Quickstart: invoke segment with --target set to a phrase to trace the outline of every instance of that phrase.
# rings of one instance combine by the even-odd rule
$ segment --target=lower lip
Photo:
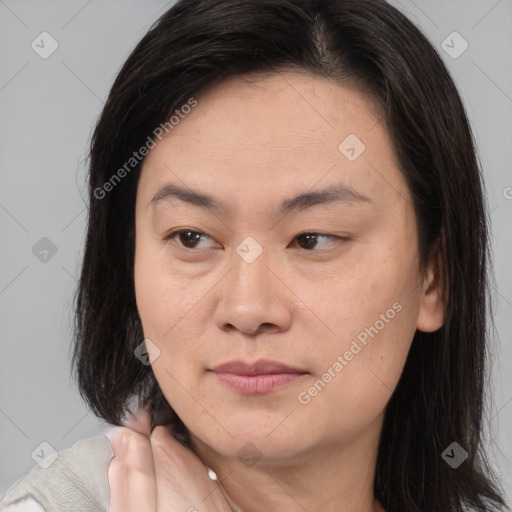
[[[221,382],[242,393],[249,394],[260,394],[267,393],[277,388],[299,379],[305,374],[290,373],[272,374],[267,374],[248,376],[222,372],[224,373],[216,373]]]

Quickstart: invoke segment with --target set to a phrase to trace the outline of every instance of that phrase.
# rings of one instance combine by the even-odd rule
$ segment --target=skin
[[[373,494],[376,457],[385,408],[399,379],[416,329],[431,332],[441,327],[443,318],[441,270],[433,257],[425,273],[420,273],[416,223],[411,196],[377,108],[363,93],[328,79],[292,70],[264,77],[231,78],[198,97],[198,105],[145,158],[138,187],[136,209],[135,285],[137,304],[146,339],[154,342],[152,369],[167,400],[189,429],[194,453],[182,453],[184,465],[201,462],[214,470],[231,499],[246,512],[285,510],[289,511],[374,512],[383,510]],[[224,385],[211,370],[215,365],[238,359],[252,362],[262,358],[276,360],[305,371],[305,376],[265,394],[244,395]],[[397,303],[402,307],[355,356],[306,405],[298,400],[351,346],[353,340]],[[363,202],[331,202],[281,214],[276,211],[281,202],[302,193],[323,189],[336,182],[349,186],[370,200]],[[226,205],[226,210],[216,211],[172,198],[154,204],[150,201],[166,182],[209,194]],[[352,162],[337,147],[350,134],[355,134],[367,148]],[[250,264],[235,251],[248,235],[256,240],[263,252]],[[192,249],[184,246],[179,236],[166,239],[167,233],[184,227],[204,234]],[[172,470],[158,479],[148,470],[150,485],[172,491],[176,475]],[[138,433],[141,444],[139,460],[150,460],[154,441]],[[180,450],[168,430],[159,439],[169,454]],[[297,236],[304,232],[327,234],[347,240],[319,237],[309,244]],[[220,497],[216,506],[202,501],[200,510],[231,510]],[[190,488],[212,483],[198,471],[190,479]],[[244,447],[257,458],[256,464],[245,464],[238,452]],[[172,498],[162,498],[146,510],[170,509]],[[158,455],[153,461],[155,468],[166,458]],[[127,493],[118,486],[114,494]],[[206,489],[196,489],[195,499]]]

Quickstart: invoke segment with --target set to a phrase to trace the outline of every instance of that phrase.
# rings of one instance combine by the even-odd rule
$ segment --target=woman
[[[166,12],[136,47],[118,75],[95,130],[90,153],[90,210],[85,253],[76,304],[75,370],[82,395],[96,415],[118,426],[110,436],[86,439],[15,484],[4,503],[30,494],[47,510],[61,510],[71,494],[75,510],[143,511],[186,510],[420,512],[500,509],[506,505],[487,461],[481,440],[486,349],[488,284],[487,210],[470,127],[456,87],[435,50],[418,29],[396,9],[380,0],[182,0]],[[124,420],[134,396],[143,404],[130,423]],[[88,469],[88,477],[76,473],[73,465]]]

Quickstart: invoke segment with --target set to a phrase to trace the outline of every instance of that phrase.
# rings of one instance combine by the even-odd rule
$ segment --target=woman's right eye
[[[168,234],[165,238],[165,240],[173,240],[177,238],[177,242],[182,246],[187,249],[199,249],[204,248],[197,245],[202,241],[207,239],[214,240],[204,233],[188,229],[181,229],[172,232]]]

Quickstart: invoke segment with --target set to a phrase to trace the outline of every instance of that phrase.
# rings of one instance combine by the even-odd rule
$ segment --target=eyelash
[[[347,237],[343,237],[322,233],[307,231],[302,232],[295,236],[293,240],[296,241],[299,237],[307,235],[312,235],[317,237],[326,239],[332,241],[336,241],[336,240],[344,242],[348,241],[350,239]],[[164,241],[170,241],[178,236],[182,233],[186,233],[197,234],[211,238],[205,233],[186,228],[182,228],[171,232],[165,236]],[[188,251],[198,251],[202,249],[200,249],[187,247],[180,244],[179,248]],[[319,252],[318,250],[304,249],[307,252]]]

